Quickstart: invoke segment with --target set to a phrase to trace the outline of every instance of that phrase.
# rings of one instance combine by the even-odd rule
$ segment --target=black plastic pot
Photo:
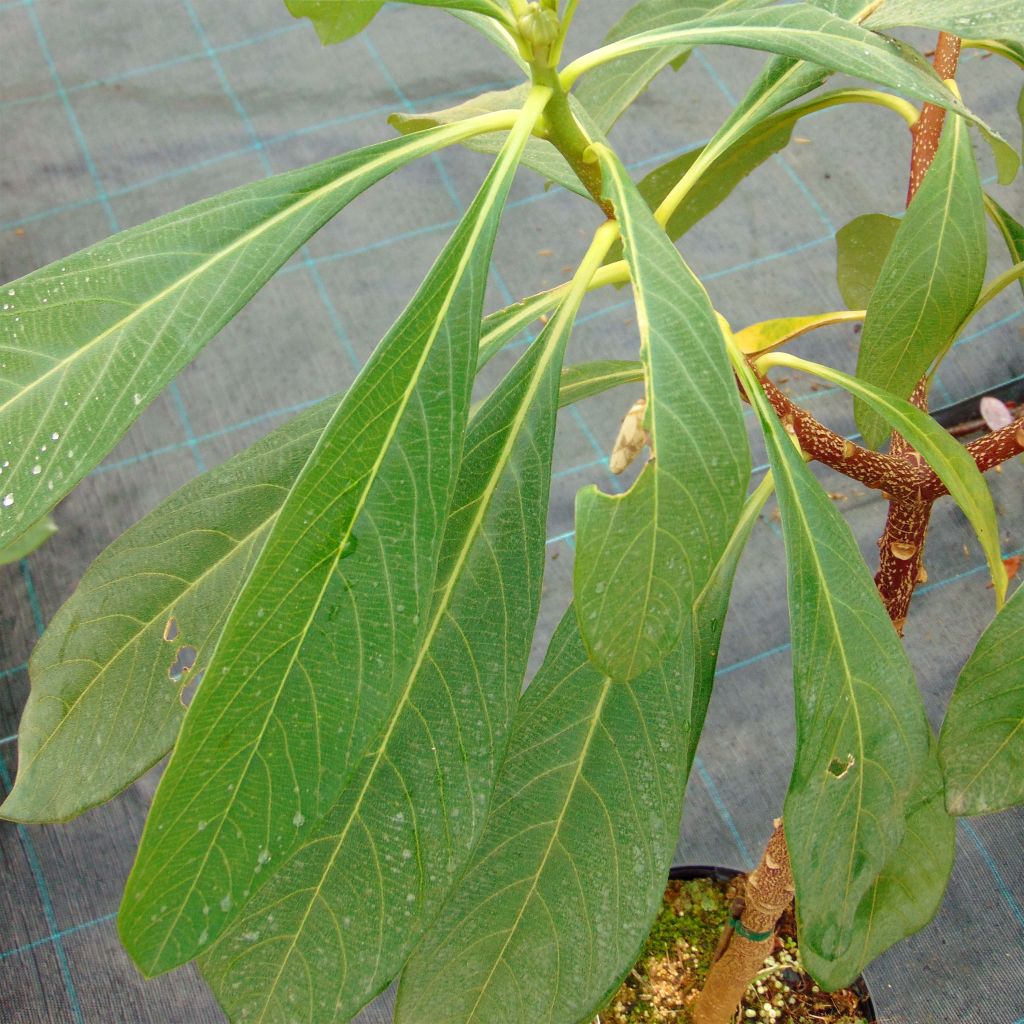
[[[707,878],[726,883],[744,872],[738,869],[717,866],[699,865],[672,866],[669,872],[669,880],[690,880]],[[860,1012],[870,1024],[877,1022],[877,1013],[867,985],[862,975],[848,987],[860,998]]]

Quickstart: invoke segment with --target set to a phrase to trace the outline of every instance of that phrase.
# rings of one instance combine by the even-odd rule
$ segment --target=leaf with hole
[[[773,411],[744,356],[737,354],[733,362],[761,423],[778,495],[786,551],[797,734],[795,760],[784,808],[787,840],[796,886],[797,913],[801,945],[821,961],[834,962],[864,940],[864,923],[857,910],[904,839],[908,809],[926,770],[931,735],[913,672],[848,525],[815,479]]]
[[[407,309],[400,316],[331,417],[283,505],[225,624],[152,807],[118,917],[122,940],[144,973],[160,973],[195,956],[220,933],[278,862],[304,841],[303,822],[315,822],[331,807],[398,699],[398,685],[426,628],[445,514],[459,463],[473,377],[486,272],[501,211],[525,141],[550,92],[534,92],[487,180]]]
[[[943,807],[942,778],[933,742],[921,781],[907,803],[905,836],[856,908],[855,939],[844,953],[830,960],[818,956],[813,947],[801,948],[801,959],[813,978],[828,991],[852,984],[870,962],[887,949],[925,927],[934,917],[942,901],[954,862],[956,843],[955,821]]]
[[[280,427],[256,445],[213,470],[194,479],[122,535],[90,567],[72,596],[51,620],[29,663],[31,690],[19,727],[19,761],[17,781],[0,813],[17,821],[64,821],[115,795],[163,757],[175,743],[184,715],[183,690],[204,671],[227,614],[267,536],[288,491],[314,447],[337,400],[328,400]],[[175,682],[169,675],[179,649],[187,646],[196,652],[194,669]],[[84,749],[96,752],[96,760],[79,755]]]
[[[596,667],[616,680],[627,681],[653,665],[677,645],[693,600],[708,578],[731,535],[741,507],[751,465],[739,402],[717,318],[708,296],[654,218],[618,160],[599,147],[607,197],[614,203],[631,272],[641,338],[647,400],[645,426],[651,437],[652,456],[631,488],[621,495],[605,495],[592,486],[578,491],[576,502],[577,553],[574,569],[574,592],[581,633]]]

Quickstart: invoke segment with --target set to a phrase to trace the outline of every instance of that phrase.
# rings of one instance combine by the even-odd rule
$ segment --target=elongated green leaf
[[[670,63],[677,70],[689,55],[689,48],[682,46],[670,46],[663,49],[643,51],[597,68],[582,81],[575,94],[603,132],[608,132],[621,115],[650,84],[653,79]],[[611,43],[641,32],[661,28],[713,14],[765,5],[763,0],[641,0],[616,23],[604,41]]]
[[[998,525],[990,491],[974,460],[965,448],[931,417],[905,400],[897,398],[881,389],[832,368],[787,355],[775,357],[779,364],[815,374],[844,388],[865,404],[889,426],[907,438],[938,475],[973,526],[986,556],[999,604],[1004,600],[1008,581],[1000,549]]]
[[[449,13],[459,20],[468,25],[485,37],[508,57],[525,75],[530,75],[529,66],[520,54],[515,40],[505,25],[490,17],[473,11],[450,9]]]
[[[564,407],[589,397],[595,396],[622,384],[639,382],[644,379],[643,364],[637,361],[619,360],[605,360],[571,365],[565,368],[562,373],[559,398],[559,407]]]
[[[576,503],[577,553],[574,569],[574,591],[582,636],[596,667],[614,679],[628,681],[661,659],[678,644],[690,607],[724,549],[739,515],[750,467],[743,418],[718,322],[707,294],[656,221],[619,162],[608,149],[599,148],[607,198],[614,203],[633,280],[646,382],[647,401],[645,425],[651,436],[652,457],[628,492],[617,496],[605,495],[592,486],[578,491]]]
[[[961,118],[947,118],[936,156],[900,224],[868,304],[858,357],[857,377],[899,397],[908,399],[917,383],[950,340],[979,296],[985,276],[987,245],[981,187],[966,124]],[[881,418],[860,400],[855,402],[856,422],[868,445],[876,449],[888,434]]]
[[[986,36],[1024,45],[1024,9],[1018,0],[886,0],[865,21],[873,30],[899,27],[926,27],[964,37]]]
[[[834,324],[856,322],[863,318],[863,313],[860,309],[851,311],[835,311],[827,313],[804,316],[777,318],[752,324],[735,333],[734,340],[741,351],[747,354],[754,354],[776,348],[821,327]]]
[[[900,224],[900,219],[881,214],[866,214],[853,219],[836,233],[837,259],[837,281],[840,294],[849,309],[866,309]]]
[[[204,671],[226,616],[290,489],[341,396],[307,411],[243,453],[187,484],[113,543],[91,566],[72,596],[51,621],[30,660],[31,690],[19,729],[19,763],[16,784],[0,812],[19,821],[63,821],[117,794],[169,751],[178,735],[185,710],[180,695]],[[181,672],[182,655],[193,666]]]
[[[397,688],[425,628],[445,516],[461,454],[490,254],[502,207],[523,146],[550,90],[535,91],[487,180],[406,311],[401,315],[332,416],[289,494],[226,623],[156,796],[122,903],[119,923],[123,941],[143,971],[155,974],[193,957],[220,932],[259,883],[266,864],[283,858],[304,840],[302,825],[317,820],[331,806],[397,699]]]
[[[358,194],[405,163],[477,131],[512,123],[512,114],[468,122],[377,145],[237,189],[119,234],[4,287],[0,323],[0,436],[7,445],[0,487],[0,547],[21,533],[50,509],[105,456],[152,399],[243,306],[303,242]]]
[[[986,211],[1000,232],[1006,244],[1012,262],[1016,264],[1024,261],[1024,226],[1018,222],[989,195],[984,194],[984,203]],[[1024,292],[1024,279],[1020,285]]]
[[[575,610],[570,608],[556,631],[543,666],[521,700],[484,834],[459,885],[411,958],[400,982],[396,1024],[558,1024],[587,1020],[633,962],[659,904],[678,827],[685,777],[690,679],[682,672],[679,652],[631,683],[614,683],[591,666],[577,627]]]
[[[851,984],[874,958],[896,943],[920,930],[932,920],[942,901],[955,858],[955,822],[943,807],[942,779],[933,745],[920,783],[908,802],[906,831],[903,839],[859,904],[856,913],[856,938],[846,953],[833,960],[826,960],[818,956],[814,949],[801,947],[801,959],[816,981],[828,991]]]
[[[0,565],[10,564],[26,557],[43,545],[59,529],[50,517],[46,516],[30,526],[27,530],[4,547],[0,549]]]
[[[805,464],[775,415],[743,356],[733,360],[761,422],[778,494],[786,548],[797,732],[795,761],[784,809],[787,839],[794,874],[801,948],[808,947],[819,960],[833,962],[864,940],[858,907],[904,839],[908,809],[926,768],[931,735],[912,670],[851,532]]]
[[[929,66],[895,42],[808,3],[793,3],[715,15],[638,34],[598,49],[570,64],[562,74],[562,81],[569,86],[585,71],[614,59],[648,49],[662,49],[669,46],[720,44],[763,50],[801,60],[891,87],[897,91],[965,114],[963,106],[941,82]]]
[[[770,471],[747,499],[733,533],[708,581],[694,602],[690,640],[682,644],[684,678],[692,678],[690,722],[687,738],[689,751],[687,765],[691,764],[696,753],[713,687],[721,638],[729,606],[735,575],[742,555],[765,502],[775,486]]]
[[[527,664],[539,602],[544,560],[544,536],[560,362],[575,311],[566,307],[474,417],[445,539],[429,625],[380,740],[366,757],[337,805],[245,910],[240,919],[202,961],[203,973],[233,1019],[280,1020],[277,1007],[317,1020],[322,999],[335,1009],[323,1019],[347,1019],[395,975],[437,909],[479,836]]]
[[[945,779],[946,805],[951,814],[971,815],[995,812],[1024,802],[1024,588],[1019,588],[983,634],[957,681],[940,734],[939,754]]]

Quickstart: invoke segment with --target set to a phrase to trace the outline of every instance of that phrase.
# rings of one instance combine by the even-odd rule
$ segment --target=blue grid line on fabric
[[[715,808],[730,834],[739,852],[745,863],[747,870],[751,870],[755,865],[750,853],[722,796],[702,760],[698,755],[694,757],[694,766]]]
[[[84,1024],[84,1018],[68,960],[61,939],[58,935],[58,923],[43,870],[33,843],[25,826],[19,823],[15,827],[35,884],[43,912],[43,916],[50,933],[65,990],[76,1024]],[[0,756],[0,782],[6,792],[10,792],[13,784],[4,759]]]
[[[149,64],[139,66],[101,78],[90,80],[66,87],[67,95],[72,95],[97,88],[106,87],[128,80],[156,73],[184,64],[206,59],[207,54],[204,50],[191,53]],[[302,29],[301,24],[282,26],[241,40],[215,47],[214,52],[218,54],[232,52],[268,41],[287,33]],[[60,97],[56,90],[17,98],[0,102],[0,111],[14,107]]]
[[[968,821],[964,819],[959,819],[958,823],[976,847],[990,874],[994,879],[1002,897],[1019,927],[1024,931],[1024,911],[1015,899],[995,861],[982,838]]]
[[[27,670],[28,666],[27,662],[26,662],[4,669],[0,669],[0,679],[6,679],[16,674]]]
[[[45,623],[42,612],[28,558],[24,558],[19,561],[19,570],[23,580],[33,620],[37,635],[41,635],[45,627]]]
[[[26,953],[41,946],[59,941],[66,937],[97,926],[113,919],[117,916],[117,912],[112,912],[102,916],[62,930],[55,933],[14,948],[4,951],[0,951],[0,961],[18,955]]]
[[[118,198],[220,163],[253,153],[258,148],[251,144],[187,164],[106,192],[107,199]],[[383,105],[367,110],[328,119],[269,137],[260,144],[266,149],[312,133],[390,113],[394,109],[393,105]],[[53,216],[98,204],[101,199],[97,196],[56,205],[24,216],[0,223],[0,231],[12,230]],[[511,83],[507,79],[443,92],[416,101],[421,104],[431,104],[475,94],[480,90],[505,87]]]
[[[184,8],[225,95],[242,122],[251,144],[257,153],[266,176],[271,177],[274,172],[263,142],[246,107],[228,79],[221,62],[197,13],[191,0],[182,0]],[[351,365],[357,371],[360,367],[360,362],[352,344],[350,337],[327,290],[319,271],[313,261],[307,244],[300,248],[301,263],[307,270],[337,338]]]
[[[34,0],[27,0],[26,9],[31,20],[40,50],[54,84],[87,170],[112,231],[117,232],[120,226],[76,113],[71,103],[55,62],[34,4]],[[168,387],[181,425],[187,440],[195,438],[186,407],[181,399],[176,379]],[[192,453],[199,471],[203,471],[205,466],[197,448],[192,447]]]
[[[786,175],[794,184],[821,223],[834,235],[836,229],[831,219],[796,170],[779,154],[774,154],[771,160],[781,167]],[[734,108],[738,105],[739,101],[721,77],[702,51],[698,48],[694,50],[695,56],[716,87]]]
[[[16,741],[18,737],[17,738],[17,734],[12,734],[12,735],[0,738],[0,746],[6,745]]]

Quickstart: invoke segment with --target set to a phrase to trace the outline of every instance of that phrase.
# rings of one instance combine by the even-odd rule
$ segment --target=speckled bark
[[[725,1024],[733,1018],[749,984],[773,949],[775,925],[794,897],[794,886],[781,819],[777,819],[761,861],[746,881],[742,910],[738,918],[746,930],[754,934],[771,933],[762,941],[753,941],[728,928],[693,1012],[695,1024]]]

